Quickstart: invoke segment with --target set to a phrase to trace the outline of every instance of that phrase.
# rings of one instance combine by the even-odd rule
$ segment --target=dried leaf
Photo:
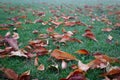
[[[112,28],[104,28],[100,31],[108,32],[112,31]]]
[[[27,71],[23,73],[19,76],[18,80],[30,80],[30,70]]]
[[[18,46],[17,40],[13,38],[6,37],[5,39],[6,43],[7,41],[8,43],[13,49],[18,50],[19,49]]]
[[[90,68],[87,64],[83,64],[79,59],[78,64],[78,68],[81,70],[86,71]]]
[[[62,59],[62,64],[61,65],[62,69],[66,69],[67,67],[67,63],[63,60]]]
[[[83,54],[86,55],[90,53],[88,51],[84,49],[81,49],[75,52],[79,54]]]
[[[70,67],[73,69],[77,69],[78,67],[78,65],[74,64]]]
[[[12,36],[15,40],[19,39],[19,34],[15,32],[14,32]]]
[[[37,69],[37,70],[44,71],[45,70],[45,66],[42,64],[40,64]]]
[[[38,62],[39,58],[37,56],[34,60],[34,65],[37,66],[38,66]]]
[[[109,64],[109,62],[103,59],[96,59],[87,64],[89,67],[93,69],[98,68],[102,69],[107,67]]]
[[[120,68],[118,67],[113,67],[109,69],[109,71],[101,75],[108,78],[111,80],[119,80],[120,78]]]
[[[16,72],[11,69],[5,68],[0,68],[0,71],[4,72],[4,73],[8,79],[17,80],[18,76],[18,74],[14,73]]]
[[[47,54],[48,52],[48,50],[46,48],[42,47],[38,47],[36,48],[35,48],[33,52],[37,53],[37,56],[42,56]]]
[[[82,36],[86,37],[95,41],[98,42],[96,38],[95,39],[95,35],[91,32],[92,31],[88,29],[86,30],[85,31],[85,32]]]
[[[68,78],[59,79],[62,80],[87,80],[84,74],[82,73],[84,72],[80,72],[82,71],[78,69],[70,73],[67,77]]]
[[[66,52],[60,51],[62,50],[55,49],[51,54],[51,56],[57,59],[61,59],[70,60],[76,60],[76,57]]]
[[[28,58],[28,56],[24,54],[25,53],[21,50],[17,50],[19,51],[11,51],[11,56],[16,56]]]

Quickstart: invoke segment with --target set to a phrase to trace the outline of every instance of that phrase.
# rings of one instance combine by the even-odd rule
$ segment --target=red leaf
[[[23,73],[19,76],[18,80],[30,80],[30,70],[27,71]]]
[[[0,71],[4,72],[4,73],[8,79],[17,80],[18,76],[19,75],[15,73],[12,69],[4,68],[0,68]]]
[[[81,36],[84,36],[93,40],[97,42],[97,39],[96,39],[94,34],[90,31],[92,30],[87,29],[86,31],[85,29],[85,33]]]
[[[87,80],[84,74],[82,73],[84,72],[80,72],[82,71],[78,69],[70,73],[67,77],[68,78],[59,79],[62,80]]]

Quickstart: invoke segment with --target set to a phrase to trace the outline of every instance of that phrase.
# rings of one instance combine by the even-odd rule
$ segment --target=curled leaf
[[[78,68],[81,70],[86,71],[90,68],[87,64],[83,64],[79,59],[78,64]]]
[[[97,42],[97,40],[95,36],[91,30],[90,29],[86,29],[88,30],[85,30],[85,32],[82,36],[86,37],[93,40]]]
[[[90,53],[88,51],[84,49],[81,49],[75,52],[79,54],[83,54],[86,55]]]
[[[18,80],[30,80],[30,70],[27,71],[23,73],[19,76]]]
[[[37,69],[37,70],[44,71],[45,70],[45,66],[42,64],[40,64]]]
[[[84,72],[80,72],[82,71],[78,69],[70,73],[67,77],[68,78],[63,78],[59,80],[87,80],[84,74],[82,73]]]

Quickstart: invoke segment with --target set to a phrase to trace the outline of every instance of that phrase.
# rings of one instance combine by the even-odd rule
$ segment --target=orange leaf
[[[4,72],[4,73],[8,79],[17,80],[18,76],[19,75],[15,73],[12,69],[4,68],[0,68],[0,71]]]
[[[81,49],[75,52],[79,54],[83,54],[86,55],[90,53],[88,51],[84,49]]]
[[[60,51],[62,50],[55,49],[51,54],[51,56],[57,58],[55,59],[59,59],[72,60],[77,60],[76,57],[66,52]]]
[[[89,38],[97,42],[97,38],[96,40],[95,35],[91,32],[92,31],[88,29],[86,30],[85,31],[85,32],[82,36]]]

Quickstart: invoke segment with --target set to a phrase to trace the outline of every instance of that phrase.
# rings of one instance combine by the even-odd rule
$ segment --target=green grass
[[[55,29],[56,32],[61,33],[62,33],[62,30],[63,26],[66,30],[67,31],[71,31],[76,30],[79,32],[72,37],[79,39],[83,41],[84,42],[80,44],[76,42],[67,42],[65,47],[61,44],[57,44],[60,46],[60,50],[70,53],[73,55],[74,55],[79,59],[85,63],[87,63],[94,59],[93,56],[87,56],[75,54],[75,51],[81,49],[85,49],[89,51],[92,54],[97,51],[102,52],[102,53],[112,57],[118,57],[120,58],[120,35],[120,29],[117,29],[110,32],[102,32],[101,29],[104,28],[109,27],[113,27],[113,25],[111,26],[109,26],[102,22],[97,22],[96,20],[94,24],[93,24],[88,20],[91,18],[83,14],[86,13],[86,11],[82,14],[76,13],[79,14],[78,18],[83,22],[89,25],[95,26],[94,27],[92,30],[92,31],[95,35],[98,41],[99,42],[96,42],[87,38],[83,37],[82,35],[87,28],[84,26],[78,26],[70,27],[66,27],[62,25]],[[51,70],[47,69],[49,65],[55,64],[52,62],[47,60],[51,57],[48,55],[45,56],[40,56],[39,59],[39,63],[40,63],[44,64],[46,68],[45,71],[38,71],[36,67],[34,65],[34,58],[30,59],[27,59],[19,57],[10,57],[0,59],[0,66],[7,68],[11,68],[11,69],[15,70],[16,73],[21,74],[26,71],[29,70],[31,71],[31,79],[33,79],[37,78],[40,80],[58,80],[61,78],[65,78],[69,73],[73,71],[70,67],[73,64],[77,64],[77,62],[75,61],[69,61],[68,64],[68,68],[64,70],[61,69],[61,61],[54,60],[59,66],[59,73]],[[19,5],[16,1],[12,1],[11,4],[7,5],[6,8],[7,9],[10,7],[18,6],[17,10],[13,11],[12,10],[10,14],[8,10],[8,12],[4,12],[4,11],[1,7],[0,10],[0,24],[3,24],[12,23],[12,21],[8,21],[7,18],[13,17],[21,15],[27,15],[29,19],[33,21],[39,17],[37,17],[33,16],[31,11],[19,12],[16,11],[20,9],[20,5],[21,6],[28,10],[30,8],[32,8],[34,10],[40,10],[41,7],[44,7],[47,16],[44,18],[42,19],[45,21],[49,19],[52,15],[48,13],[48,7],[44,5],[33,4],[29,3],[29,4],[22,2]],[[20,25],[22,26],[21,28],[17,28],[17,32],[19,33],[20,38],[18,41],[20,45],[18,46],[21,48],[22,48],[28,45],[28,42],[31,40],[36,40],[34,39],[38,38],[39,34],[32,34],[33,29],[34,30],[38,30],[40,34],[41,33],[46,33],[46,29],[52,26],[45,25],[47,26],[43,26],[41,23],[38,23],[34,24],[24,24]],[[93,70],[89,70],[86,75],[86,77],[90,80],[102,80],[103,78],[99,76],[102,72],[103,74],[103,70],[97,69]],[[47,49],[49,49],[53,50],[57,47],[54,45],[53,46],[53,42],[50,38],[50,43],[47,47]],[[8,31],[13,32],[14,27],[11,27],[10,30],[6,31],[0,30],[0,35],[5,36],[5,35]],[[106,43],[107,36],[109,35],[113,36],[112,44]],[[117,22],[114,15],[112,16],[108,16],[110,20],[114,23]],[[69,13],[67,8],[62,8],[64,9],[60,11],[65,11],[65,13],[69,15],[74,15]],[[96,11],[94,13],[101,15],[95,8]],[[78,5],[74,5],[74,8],[71,8],[74,10],[76,6],[80,6]],[[117,40],[119,44],[117,46],[115,43]],[[24,19],[19,20],[24,23]],[[4,5],[2,4],[4,3],[0,3],[0,6]],[[4,79],[0,77],[0,80],[4,80]],[[106,14],[106,10],[104,10],[105,15]],[[50,5],[54,8],[56,7],[54,6]],[[117,9],[120,9],[120,7],[117,7]],[[0,74],[2,74],[1,71]],[[108,3],[111,4],[113,3]],[[117,65],[119,64],[114,64]],[[2,48],[1,46],[0,48]]]

